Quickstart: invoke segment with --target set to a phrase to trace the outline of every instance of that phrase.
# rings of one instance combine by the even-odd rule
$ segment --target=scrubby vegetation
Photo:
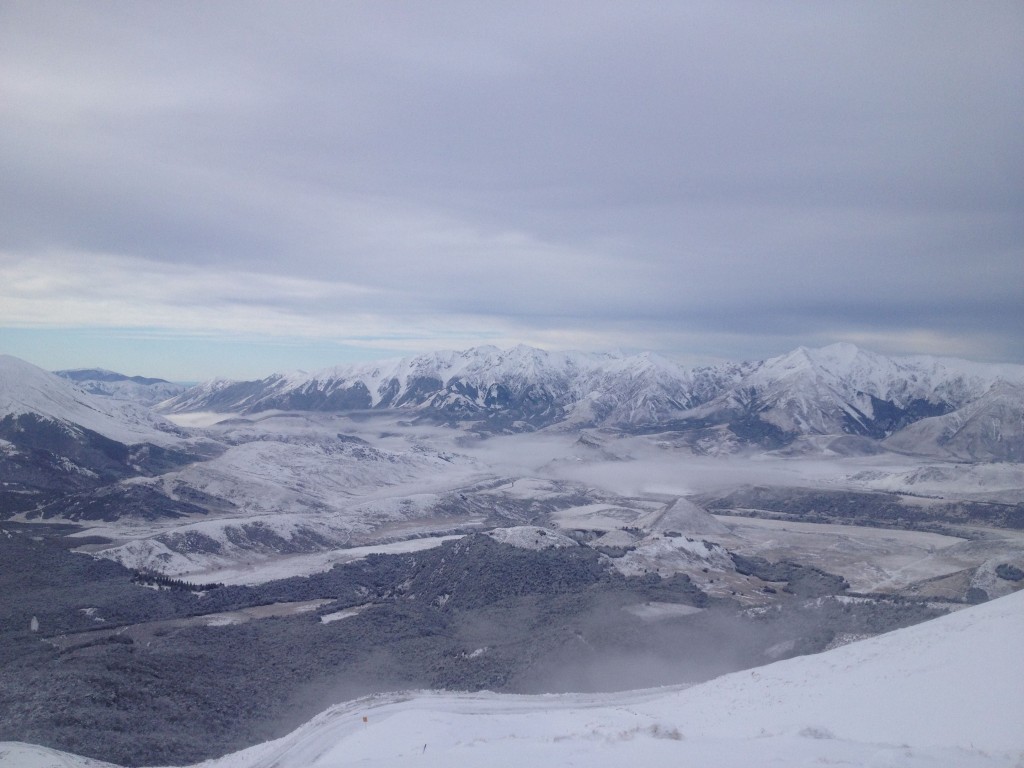
[[[918,505],[906,503],[900,495],[887,493],[869,493],[793,488],[748,487],[725,494],[700,497],[696,500],[708,510],[718,514],[727,513],[816,522],[943,532],[950,525],[978,524],[1011,529],[1024,529],[1024,503],[1011,504],[964,501],[944,501]]]
[[[684,576],[625,578],[587,546],[525,551],[477,534],[414,554],[374,556],[322,573],[249,587],[167,583],[170,589],[145,589],[136,574],[114,563],[71,552],[62,536],[39,537],[0,531],[0,585],[8,609],[0,615],[0,739],[30,741],[128,765],[194,762],[285,734],[331,703],[379,690],[416,687],[523,692],[625,688],[697,680],[767,661],[766,648],[785,647],[786,654],[822,650],[838,631],[876,632],[934,615],[912,603],[806,604],[791,595],[765,614],[747,614],[730,601],[710,599]],[[215,626],[189,618],[267,604],[328,599],[316,612]],[[786,564],[755,567],[781,568],[795,594],[817,594],[842,585],[823,572]],[[625,608],[643,603],[689,605],[707,610],[646,623]],[[319,618],[358,605],[356,615],[325,623]]]
[[[759,557],[747,557],[732,552],[731,557],[739,574],[750,575],[768,582],[786,582],[785,592],[803,597],[839,594],[849,588],[849,584],[842,578],[815,568],[785,561],[773,563]]]
[[[1024,580],[1024,570],[1010,564],[1003,563],[998,565],[995,570],[997,576],[1003,579],[1013,581],[1019,581]]]

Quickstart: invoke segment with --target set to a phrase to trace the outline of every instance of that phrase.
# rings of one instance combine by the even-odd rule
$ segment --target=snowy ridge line
[[[366,406],[370,408],[418,405],[435,392],[415,390],[415,383],[430,380],[444,388],[454,381],[461,381],[479,389],[488,390],[492,384],[501,383],[512,388],[523,388],[532,384],[548,387],[565,395],[574,401],[584,398],[593,386],[593,379],[600,376],[653,377],[672,383],[688,378],[683,368],[653,354],[630,356],[573,352],[548,352],[521,345],[506,352],[490,345],[459,352],[443,351],[412,357],[326,368],[313,373],[301,371],[273,374],[258,382],[227,382],[222,379],[211,380],[161,405],[166,411],[195,410],[195,403],[221,394],[233,384],[238,389],[233,408],[252,409],[274,395],[293,393],[326,395],[358,386],[366,395]]]
[[[505,351],[489,346],[329,368],[313,373],[276,373],[260,381],[227,382],[220,378],[197,386],[159,405],[166,412],[214,411],[248,413],[278,408],[297,410],[354,410],[384,408],[431,408],[456,412],[514,410],[553,424],[566,419],[639,424],[674,418],[701,417],[713,412],[752,409],[783,430],[828,433],[847,420],[865,426],[875,418],[876,400],[904,409],[923,402],[954,410],[980,397],[999,382],[1024,385],[1024,366],[921,356],[890,359],[845,343],[817,349],[802,348],[767,360],[687,369],[652,353],[629,356],[575,352],[549,352],[520,345]]]
[[[283,389],[313,385],[320,389],[336,383],[361,383],[374,395],[391,380],[397,380],[403,392],[412,378],[423,376],[437,377],[445,382],[458,377],[477,384],[507,379],[525,381],[548,377],[555,371],[570,375],[655,374],[684,381],[698,374],[721,370],[728,372],[750,372],[741,380],[754,382],[777,379],[793,373],[817,369],[831,376],[854,381],[861,391],[885,392],[901,381],[915,381],[924,376],[932,379],[973,381],[985,388],[999,381],[1024,383],[1024,365],[974,362],[960,359],[927,356],[887,357],[860,349],[850,344],[840,343],[817,349],[799,348],[788,354],[766,360],[687,368],[654,353],[645,353],[629,356],[613,353],[551,352],[521,345],[505,351],[493,346],[481,346],[462,351],[442,351],[411,357],[386,359],[374,362],[328,367],[312,373],[300,370],[273,374],[262,381],[274,380]],[[216,389],[241,382],[217,378],[199,385]],[[380,401],[378,396],[373,402],[375,407]]]

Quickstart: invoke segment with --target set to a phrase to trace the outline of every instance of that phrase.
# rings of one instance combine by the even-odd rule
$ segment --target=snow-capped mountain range
[[[466,421],[483,420],[513,429],[551,425],[574,416],[590,421],[633,423],[648,423],[665,414],[688,409],[722,388],[728,378],[736,378],[729,367],[688,372],[660,357],[648,354],[628,357],[607,354],[557,353],[521,346],[505,351],[486,345],[461,352],[450,351],[344,367],[335,367],[311,374],[303,372],[274,374],[262,380],[241,382],[218,379],[199,385],[161,405],[161,410],[172,413],[194,411],[249,413],[276,409],[338,411],[400,408],[429,413],[447,420]]]
[[[817,349],[800,348],[786,355],[761,361],[686,369],[652,353],[634,356],[549,352],[522,346],[505,351],[488,347],[326,369],[316,373],[275,374],[258,381],[213,380],[190,389],[158,406],[165,413],[204,411],[248,414],[270,410],[347,411],[401,409],[415,417],[465,425],[489,431],[520,431],[562,425],[690,432],[696,443],[749,443],[778,448],[806,435],[855,435],[882,441],[913,423],[926,422],[913,433],[917,439],[894,440],[894,448],[968,459],[1019,459],[1023,408],[1024,366],[974,363],[962,360],[922,356],[890,358],[843,343]],[[956,438],[968,423],[981,439]],[[1001,443],[996,451],[987,446],[989,439]],[[998,408],[985,402],[998,399]]]

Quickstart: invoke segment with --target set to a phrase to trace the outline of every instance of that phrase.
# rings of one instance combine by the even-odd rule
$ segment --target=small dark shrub
[[[1006,564],[1005,563],[997,566],[995,570],[997,576],[1003,579],[1013,581],[1019,581],[1024,580],[1024,571],[1010,564]]]

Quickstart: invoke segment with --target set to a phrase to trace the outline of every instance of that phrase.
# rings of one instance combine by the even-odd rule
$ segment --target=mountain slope
[[[1024,710],[1024,668],[1018,663],[1014,640],[1024,631],[1024,591],[989,604],[815,656],[796,658],[753,671],[732,674],[686,690],[652,691],[605,697],[511,697],[432,694],[357,702],[330,711],[287,738],[219,761],[216,768],[239,768],[277,761],[280,766],[329,765],[341,759],[368,764],[486,765],[563,764],[583,758],[588,765],[665,764],[763,765],[842,756],[856,765],[892,761],[899,764],[1013,765],[1024,747],[1018,714]]]
[[[1018,716],[1024,709],[1024,666],[1020,665],[1015,641],[1024,633],[1024,591],[945,617],[815,655],[794,658],[757,669],[727,675],[690,688],[670,688],[601,695],[515,696],[424,692],[380,695],[335,706],[284,738],[202,764],[208,768],[313,768],[346,764],[373,766],[560,765],[617,766],[627,764],[651,766],[712,765],[724,768],[758,765],[940,766],[955,765],[970,768],[1015,767],[1024,754],[1024,737]],[[0,744],[0,766],[27,766],[59,764],[75,768],[91,765],[82,758],[28,745]]]
[[[922,420],[908,426],[887,440],[886,445],[893,449],[970,461],[995,461],[1018,462],[1024,461],[1024,386],[1003,382],[996,383],[981,397],[948,414]]]
[[[148,443],[166,445],[178,444],[183,436],[182,431],[162,417],[134,404],[91,395],[67,380],[12,356],[0,355],[0,419],[16,419],[21,415],[31,414],[51,422],[78,426],[125,444]]]
[[[193,460],[193,447],[182,431],[162,417],[134,404],[90,395],[64,379],[11,356],[0,356],[0,475],[5,480],[0,490],[0,517],[40,508],[70,493],[87,492],[124,478],[157,473]]]

